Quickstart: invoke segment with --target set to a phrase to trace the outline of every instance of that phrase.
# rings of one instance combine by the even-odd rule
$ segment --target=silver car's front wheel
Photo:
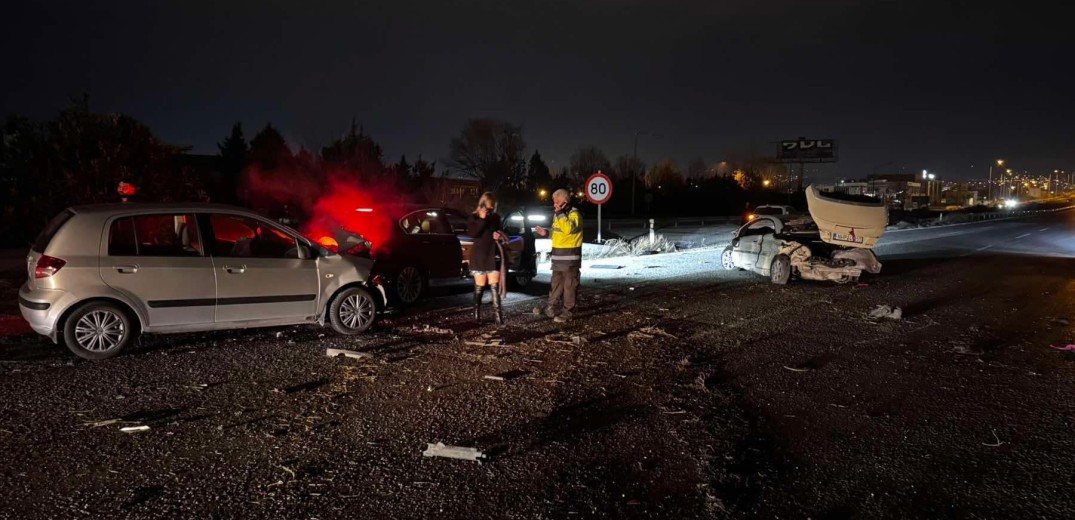
[[[132,338],[131,322],[126,312],[111,303],[92,303],[75,310],[68,318],[64,327],[64,342],[70,350],[80,357],[93,360],[105,359],[116,355],[128,346]]]
[[[733,252],[731,246],[723,250],[721,257],[721,263],[722,267],[726,270],[732,270],[736,269],[732,257]]]
[[[342,334],[355,334],[363,332],[371,327],[376,319],[377,306],[371,294],[363,288],[354,287],[345,290],[334,299],[330,307],[330,322],[334,330]]]

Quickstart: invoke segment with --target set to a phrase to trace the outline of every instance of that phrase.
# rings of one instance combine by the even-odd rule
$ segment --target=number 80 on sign
[[[610,200],[612,192],[612,183],[608,176],[599,171],[588,178],[585,184],[585,195],[588,201],[597,205],[602,205]]]

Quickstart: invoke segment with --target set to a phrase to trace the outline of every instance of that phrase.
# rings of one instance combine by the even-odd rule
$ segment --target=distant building
[[[912,209],[923,206],[928,206],[928,199],[927,186],[913,174],[876,174],[868,176],[866,180],[842,180],[835,184],[818,188],[825,190],[856,195],[870,196],[884,200],[889,207],[896,209]],[[926,196],[925,203],[920,197]]]

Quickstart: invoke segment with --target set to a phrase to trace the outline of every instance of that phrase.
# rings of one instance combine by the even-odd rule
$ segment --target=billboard
[[[837,150],[837,142],[832,139],[814,139],[798,138],[800,139],[780,141],[777,156],[777,161],[782,162],[836,162],[838,157]]]

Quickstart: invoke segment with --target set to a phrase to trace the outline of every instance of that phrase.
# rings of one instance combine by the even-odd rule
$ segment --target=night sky
[[[212,154],[234,121],[242,121],[249,138],[268,121],[279,127],[292,144],[316,148],[348,129],[352,116],[386,149],[387,160],[447,157],[449,140],[469,117],[491,116],[522,124],[529,150],[539,149],[555,168],[566,164],[574,148],[593,143],[611,158],[630,153],[635,131],[654,133],[640,137],[640,156],[649,163],[668,156],[684,167],[696,155],[712,164],[738,148],[775,148],[771,141],[802,136],[839,139],[841,162],[821,168],[822,177],[862,177],[875,170],[937,171],[943,178],[983,177],[990,160],[1003,157],[1018,170],[1075,169],[1075,8],[1035,6],[1035,2],[933,2],[602,0],[580,1],[257,1],[165,1],[97,2],[39,1],[4,7],[1,35],[5,72],[0,83],[0,113],[46,119],[84,91],[95,110],[127,113],[149,124],[166,141]]]

